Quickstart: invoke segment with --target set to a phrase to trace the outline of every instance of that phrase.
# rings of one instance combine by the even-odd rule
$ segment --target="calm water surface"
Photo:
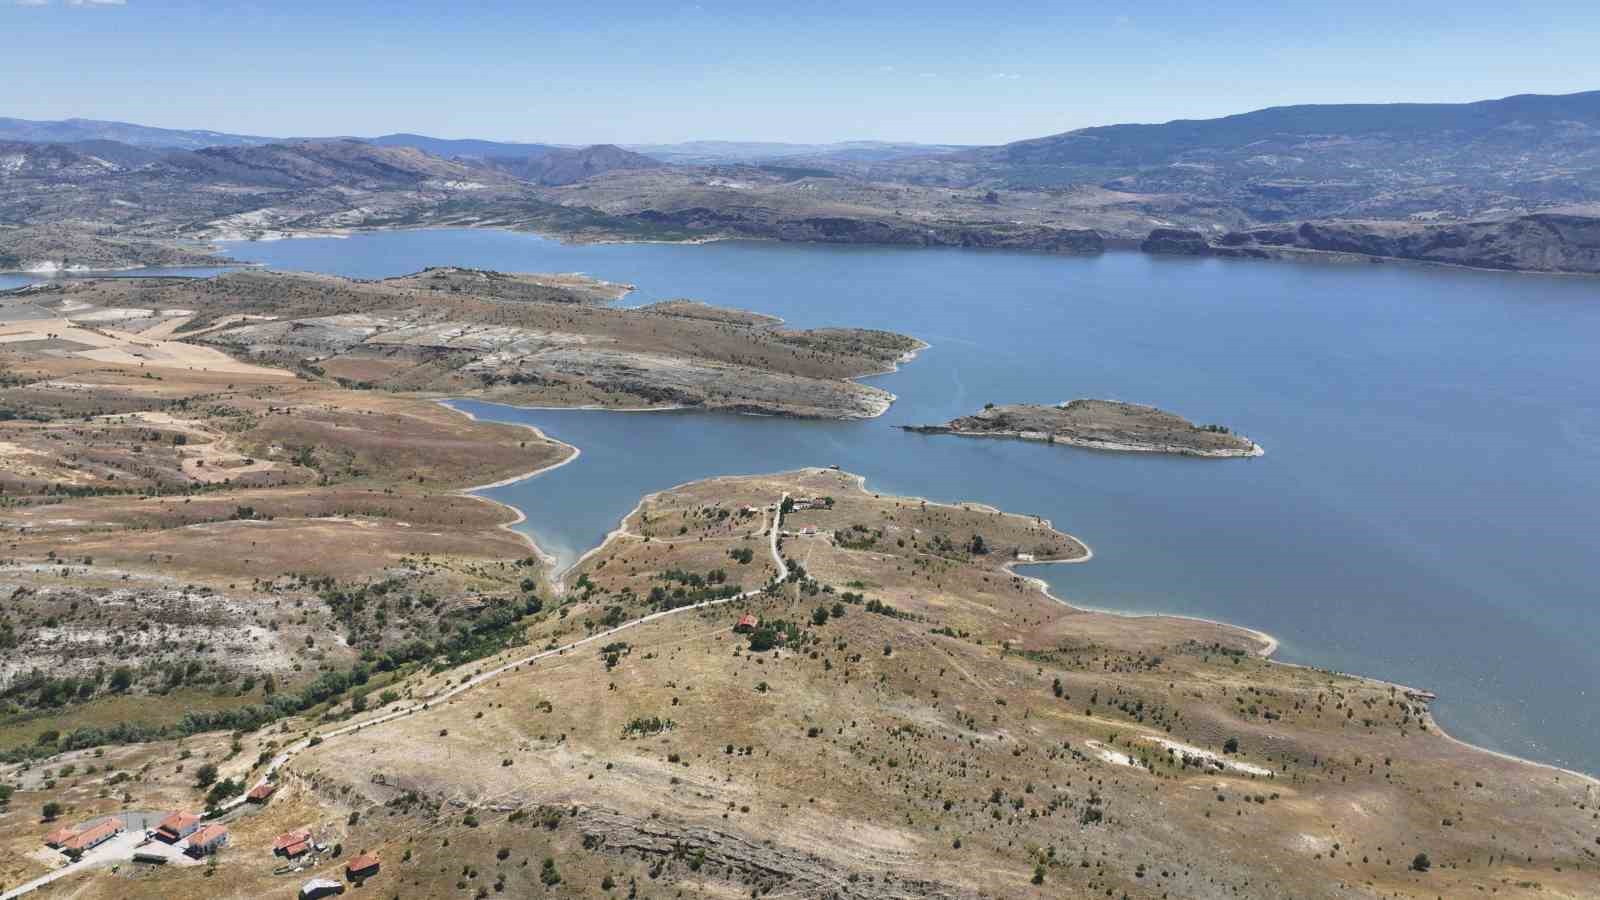
[[[1212,617],[1269,631],[1284,641],[1280,658],[1386,678],[1439,691],[1438,717],[1454,735],[1495,749],[1600,773],[1600,553],[1600,281],[1381,265],[1331,265],[1168,259],[1121,252],[1086,259],[1018,253],[764,244],[566,246],[525,234],[432,230],[227,246],[230,255],[283,267],[376,278],[447,263],[520,271],[580,271],[640,285],[627,304],[684,296],[776,314],[798,326],[833,324],[888,328],[916,335],[934,346],[899,372],[870,379],[900,399],[877,421],[833,423],[681,412],[636,414],[523,410],[465,401],[457,405],[480,416],[532,424],[583,449],[579,462],[488,494],[523,509],[540,544],[567,559],[596,544],[643,493],[707,476],[839,463],[881,491],[987,503],[1048,518],[1095,549],[1089,565],[1036,567],[1058,596],[1087,607]],[[1198,421],[1229,424],[1265,446],[1265,458],[1217,461],[1100,453],[1024,443],[910,435],[891,425],[942,421],[990,402],[1053,402],[1080,396],[1155,403]]]

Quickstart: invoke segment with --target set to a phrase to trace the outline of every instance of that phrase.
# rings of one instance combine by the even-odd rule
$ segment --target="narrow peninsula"
[[[1250,457],[1264,455],[1261,446],[1221,425],[1197,425],[1177,415],[1150,406],[1097,399],[1078,399],[1056,405],[1027,404],[987,405],[979,413],[954,419],[945,425],[901,425],[904,430],[920,433],[1017,438],[1098,450],[1165,453],[1210,458]]]

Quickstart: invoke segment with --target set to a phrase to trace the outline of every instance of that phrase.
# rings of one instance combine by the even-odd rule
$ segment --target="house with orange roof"
[[[123,831],[125,827],[123,821],[117,818],[109,818],[85,829],[63,842],[61,849],[70,856],[75,858],[110,839]]]
[[[380,859],[375,853],[363,853],[351,859],[347,865],[346,872],[347,878],[352,879],[366,878],[378,873],[380,865]]]
[[[201,817],[197,814],[180,811],[173,811],[166,816],[157,824],[154,837],[170,844],[175,843],[195,832],[199,825]]]
[[[213,853],[225,846],[228,840],[228,831],[226,827],[215,823],[206,826],[193,834],[189,839],[186,851],[190,856],[199,857]]]
[[[304,854],[310,849],[310,829],[297,829],[280,835],[274,840],[273,849],[274,854],[281,855],[292,859]]]

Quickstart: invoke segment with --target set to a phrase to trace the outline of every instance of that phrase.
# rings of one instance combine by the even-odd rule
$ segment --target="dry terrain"
[[[625,406],[680,403],[805,415],[874,415],[892,398],[850,378],[890,368],[921,345],[903,335],[846,329],[788,330],[773,318],[676,299],[637,311],[609,307],[632,287],[575,275],[525,275],[439,267],[380,283],[246,270],[215,279],[69,280],[0,295],[0,693],[0,757],[23,761],[122,741],[170,738],[326,712],[355,693],[379,695],[397,673],[457,664],[527,642],[522,621],[541,610],[553,586],[544,556],[514,526],[520,515],[463,490],[526,475],[571,459],[575,451],[526,428],[472,421],[433,400],[463,394],[520,402]]]
[[[110,860],[66,873],[49,894],[87,898],[288,897],[312,875],[335,877],[363,850],[383,860],[363,889],[385,896],[838,897],[1586,897],[1600,872],[1600,786],[1584,777],[1473,750],[1438,732],[1424,691],[1268,661],[1270,637],[1221,624],[1079,611],[1052,598],[1018,566],[1045,561],[1091,562],[1088,547],[1038,517],[875,494],[849,473],[819,470],[698,482],[651,495],[570,571],[558,574],[511,525],[517,514],[462,490],[560,465],[575,451],[527,429],[470,420],[432,400],[443,393],[568,402],[669,402],[599,378],[593,353],[623,355],[637,380],[649,355],[701,372],[698,403],[737,410],[771,393],[790,413],[874,409],[850,378],[891,366],[919,345],[886,332],[788,330],[769,318],[677,300],[634,311],[604,305],[627,286],[444,268],[382,283],[248,271],[213,280],[75,281],[0,298],[0,886],[15,886],[60,864],[43,835],[100,816],[223,806],[271,773],[271,802],[219,811],[231,843],[206,866],[149,868]],[[274,837],[304,827],[323,848],[295,867],[270,852]],[[561,353],[587,354],[585,370],[552,376]]]
[[[974,415],[960,417],[944,425],[901,426],[918,433],[1017,438],[1100,450],[1165,453],[1212,458],[1259,456],[1263,451],[1253,442],[1219,425],[1200,426],[1171,413],[1150,406],[1102,400],[1079,399],[1052,406],[1032,404],[989,405]]]
[[[888,408],[893,395],[851,379],[892,369],[924,346],[913,338],[882,331],[842,328],[792,330],[769,318],[680,300],[631,310],[604,305],[630,287],[573,276],[519,275],[438,267],[410,276],[370,282],[310,274],[243,271],[212,279],[134,279],[74,281],[11,295],[9,321],[0,320],[0,340],[81,358],[143,360],[154,354],[188,353],[197,367],[250,366],[241,359],[297,370],[346,387],[446,396],[468,395],[524,405],[684,406],[812,417],[872,417]],[[87,328],[85,321],[114,323]]]
[[[265,809],[232,820],[233,842],[211,869],[123,870],[70,877],[61,889],[80,897],[287,896],[312,873],[335,876],[356,850],[377,852],[383,868],[363,889],[404,897],[503,896],[1176,897],[1590,897],[1598,869],[1600,786],[1590,779],[1473,750],[1438,733],[1423,693],[1375,681],[1269,662],[1264,635],[1187,619],[1126,617],[1072,610],[1011,569],[1018,558],[1086,560],[1087,548],[1041,519],[874,494],[845,472],[809,471],[695,483],[647,497],[608,540],[567,575],[564,596],[525,622],[529,644],[460,667],[399,672],[389,686],[411,714],[311,743],[276,774],[279,790]],[[385,713],[336,707],[320,722],[301,717],[240,734],[232,750],[225,734],[116,749],[112,769],[138,772],[125,805],[183,802],[178,766],[209,757],[226,777],[248,782],[276,747]],[[42,800],[63,793],[62,766],[84,762],[82,753],[4,772],[21,786],[6,820],[18,853],[46,828],[32,817]],[[304,826],[330,848],[302,871],[278,874],[271,837]],[[431,704],[457,681],[589,635],[593,642],[494,674],[472,689]],[[782,500],[781,551],[791,575],[778,584],[765,530]],[[81,789],[67,796],[72,816],[118,806]],[[758,596],[698,609],[682,605],[767,584]],[[608,636],[605,628],[671,608],[684,610]]]

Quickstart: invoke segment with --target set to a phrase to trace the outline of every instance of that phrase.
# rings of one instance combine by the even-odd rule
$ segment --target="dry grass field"
[[[562,644],[623,620],[675,605],[674,589],[720,582],[759,588],[775,575],[762,534],[780,497],[818,499],[784,515],[782,548],[793,577],[750,599],[681,612],[499,675],[425,711],[326,740],[296,756],[280,776],[280,793],[259,815],[242,818],[215,868],[75,877],[65,889],[80,897],[286,896],[311,873],[336,871],[337,861],[277,876],[269,836],[292,827],[313,827],[327,844],[380,853],[383,871],[361,889],[397,896],[1273,897],[1594,896],[1600,789],[1588,779],[1472,750],[1438,733],[1422,695],[1379,682],[1269,662],[1261,636],[1222,625],[1082,612],[1060,604],[1011,569],[1015,552],[1056,559],[1084,558],[1085,547],[1045,522],[977,506],[950,506],[868,493],[848,473],[810,471],[696,483],[647,497],[614,535],[566,577],[566,597],[530,624],[532,648]],[[529,648],[393,682],[407,698],[437,697],[448,684],[530,653]],[[231,765],[248,766],[258,748],[320,726],[295,719],[246,736]],[[171,760],[177,745],[153,743],[140,751]],[[753,635],[734,631],[744,614],[760,620]]]

